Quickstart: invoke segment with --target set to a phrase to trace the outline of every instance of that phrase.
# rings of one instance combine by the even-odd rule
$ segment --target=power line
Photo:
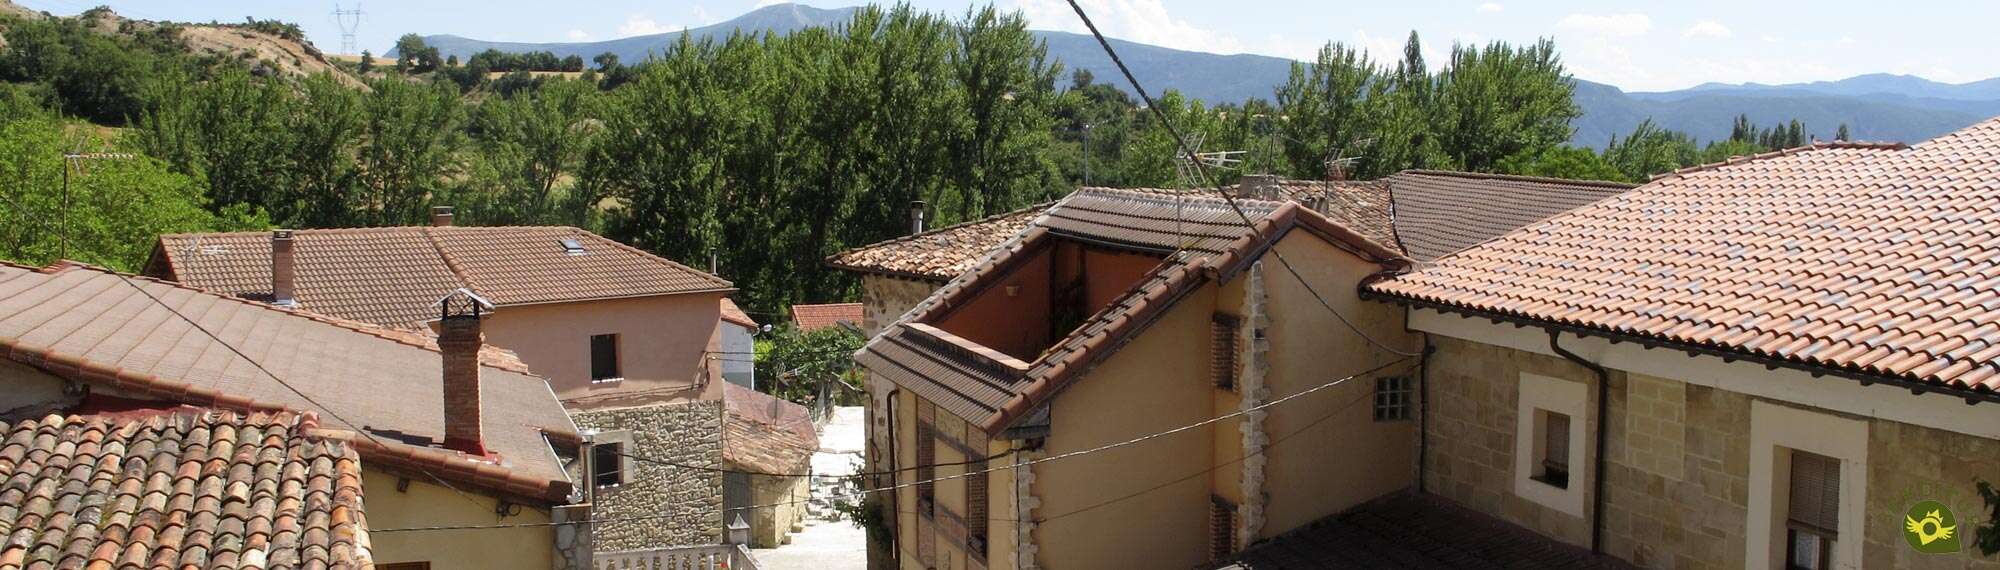
[[[1125,440],[1022,462],[899,484],[828,496],[825,500],[834,500],[852,498],[926,484],[964,478],[969,476],[1030,466],[1121,448],[1192,430],[1268,408],[1340,385],[1357,378],[1371,374],[1410,360],[1406,357],[1393,360],[1354,374],[1335,379],[1265,403],[1167,430],[1150,433]],[[672,515],[662,514],[562,522],[437,526],[370,529],[372,533],[414,532],[460,530],[483,530],[639,521],[664,518]],[[752,509],[788,505],[791,501],[738,507],[732,510]]]
[[[361,20],[364,14],[357,1],[353,9],[344,9],[336,2],[332,15],[341,30],[342,55],[350,55],[355,53],[356,43],[356,38]]]
[[[1208,180],[1207,165],[1200,160],[1197,154],[1188,144],[1186,139],[1172,123],[1101,33],[1076,0],[1066,0],[1103,49],[1162,125],[1176,141],[1177,146],[1188,159],[1195,164],[1196,171],[1204,180]],[[1283,256],[1277,248],[1270,248],[1269,252],[1320,304],[1347,328],[1368,342],[1385,351],[1405,357],[1417,357],[1419,353],[1400,350],[1375,339],[1352,322],[1332,306]],[[1240,206],[1234,196],[1227,192],[1220,182],[1215,181],[1215,190],[1247,226],[1254,227],[1255,223]]]

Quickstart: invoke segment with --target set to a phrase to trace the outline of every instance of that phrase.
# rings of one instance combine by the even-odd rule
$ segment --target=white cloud
[[[791,3],[795,0],[759,0],[754,3],[753,9],[756,9],[781,4]]]
[[[572,41],[587,41],[591,39],[591,34],[579,29],[571,29],[566,34],[567,38]]]
[[[630,14],[625,22],[619,26],[617,31],[619,37],[626,37],[674,32],[686,30],[686,26],[662,24],[645,15],[637,14]]]
[[[1856,40],[1851,36],[1843,36],[1838,39],[1838,43],[1843,44],[1853,44]]]
[[[1768,43],[1779,43],[1783,42],[1783,37],[1767,34],[1760,37],[1761,41]]]
[[[1643,35],[1649,31],[1651,26],[1651,19],[1644,14],[1637,13],[1602,15],[1580,14],[1569,14],[1557,22],[1557,28],[1576,31],[1603,37],[1627,37]]]
[[[1727,38],[1733,36],[1733,31],[1729,28],[1718,22],[1710,20],[1702,20],[1683,31],[1682,38],[1706,37],[1711,38]]]
[[[1079,0],[1085,11],[1091,15],[1095,24],[1108,37],[1183,50],[1228,54],[1247,52],[1245,44],[1233,36],[1197,26],[1189,20],[1176,18],[1168,12],[1161,0]],[[1028,19],[1032,28],[1084,33],[1088,32],[1065,0],[1012,0],[1011,8],[1020,10]]]
[[[1477,12],[1484,13],[1495,13],[1503,11],[1505,7],[1501,4],[1496,2],[1484,2],[1476,8]]]

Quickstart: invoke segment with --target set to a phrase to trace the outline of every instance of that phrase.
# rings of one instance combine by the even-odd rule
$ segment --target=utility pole
[[[1089,141],[1090,131],[1093,125],[1086,123],[1082,125],[1082,171],[1083,185],[1088,186],[1090,181],[1089,168],[1091,147]]]
[[[59,214],[61,229],[58,260],[69,258],[67,248],[71,229],[68,219],[71,206],[70,193],[70,172],[72,168],[81,169],[83,160],[132,159],[134,155],[127,153],[64,153],[63,182],[61,201],[61,210]]]

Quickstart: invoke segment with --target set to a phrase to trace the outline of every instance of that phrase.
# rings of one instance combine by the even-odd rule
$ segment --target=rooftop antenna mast
[[[1202,188],[1210,185],[1201,167],[1196,164],[1196,160],[1209,168],[1221,170],[1234,170],[1240,166],[1245,151],[1199,151],[1205,139],[1205,132],[1198,132],[1193,135],[1188,148],[1195,151],[1191,160],[1186,154],[1176,153],[1176,168],[1180,191],[1175,192],[1176,204],[1176,240],[1180,247],[1188,246],[1183,227],[1186,188]]]
[[[350,9],[343,9],[337,2],[332,14],[341,30],[341,54],[350,55],[355,53],[356,45],[356,38],[363,13],[358,2]]]

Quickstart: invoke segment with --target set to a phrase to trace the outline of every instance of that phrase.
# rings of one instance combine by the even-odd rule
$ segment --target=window
[[[563,238],[558,241],[567,255],[582,255],[586,253],[586,249],[578,240],[570,238]]]
[[[591,358],[591,377],[593,382],[605,382],[622,380],[618,355],[618,334],[613,334],[592,335],[590,340]]]
[[[1589,487],[1586,448],[1589,442],[1586,426],[1590,385],[1586,382],[1522,372],[1519,377],[1519,390],[1516,404],[1516,423],[1513,440],[1513,464],[1514,494],[1528,501],[1570,516],[1586,517],[1584,490]]]
[[[624,480],[623,462],[625,458],[623,443],[598,443],[591,447],[591,455],[592,480],[593,484],[599,487],[612,487],[620,485]]]
[[[1840,468],[1838,459],[1801,451],[1792,451],[1788,514],[1786,524],[1786,566],[1793,569],[1816,570],[1831,567],[1833,544],[1837,537],[1839,506]]]
[[[1406,375],[1376,379],[1374,420],[1378,422],[1410,420],[1412,413],[1412,378]]]
[[[987,550],[989,506],[987,464],[984,460],[969,464],[967,468],[971,474],[967,476],[965,485],[967,498],[966,517],[968,555],[984,561]],[[985,450],[988,444],[987,438],[976,429],[969,429],[967,445],[974,450]]]
[[[1212,495],[1209,525],[1210,535],[1210,556],[1212,561],[1225,559],[1234,552],[1234,525],[1236,510],[1235,505],[1223,498]]]
[[[1223,313],[1214,313],[1211,325],[1211,350],[1212,380],[1216,387],[1227,390],[1234,390],[1237,371],[1236,363],[1238,350],[1237,338],[1240,321],[1238,317]]]

